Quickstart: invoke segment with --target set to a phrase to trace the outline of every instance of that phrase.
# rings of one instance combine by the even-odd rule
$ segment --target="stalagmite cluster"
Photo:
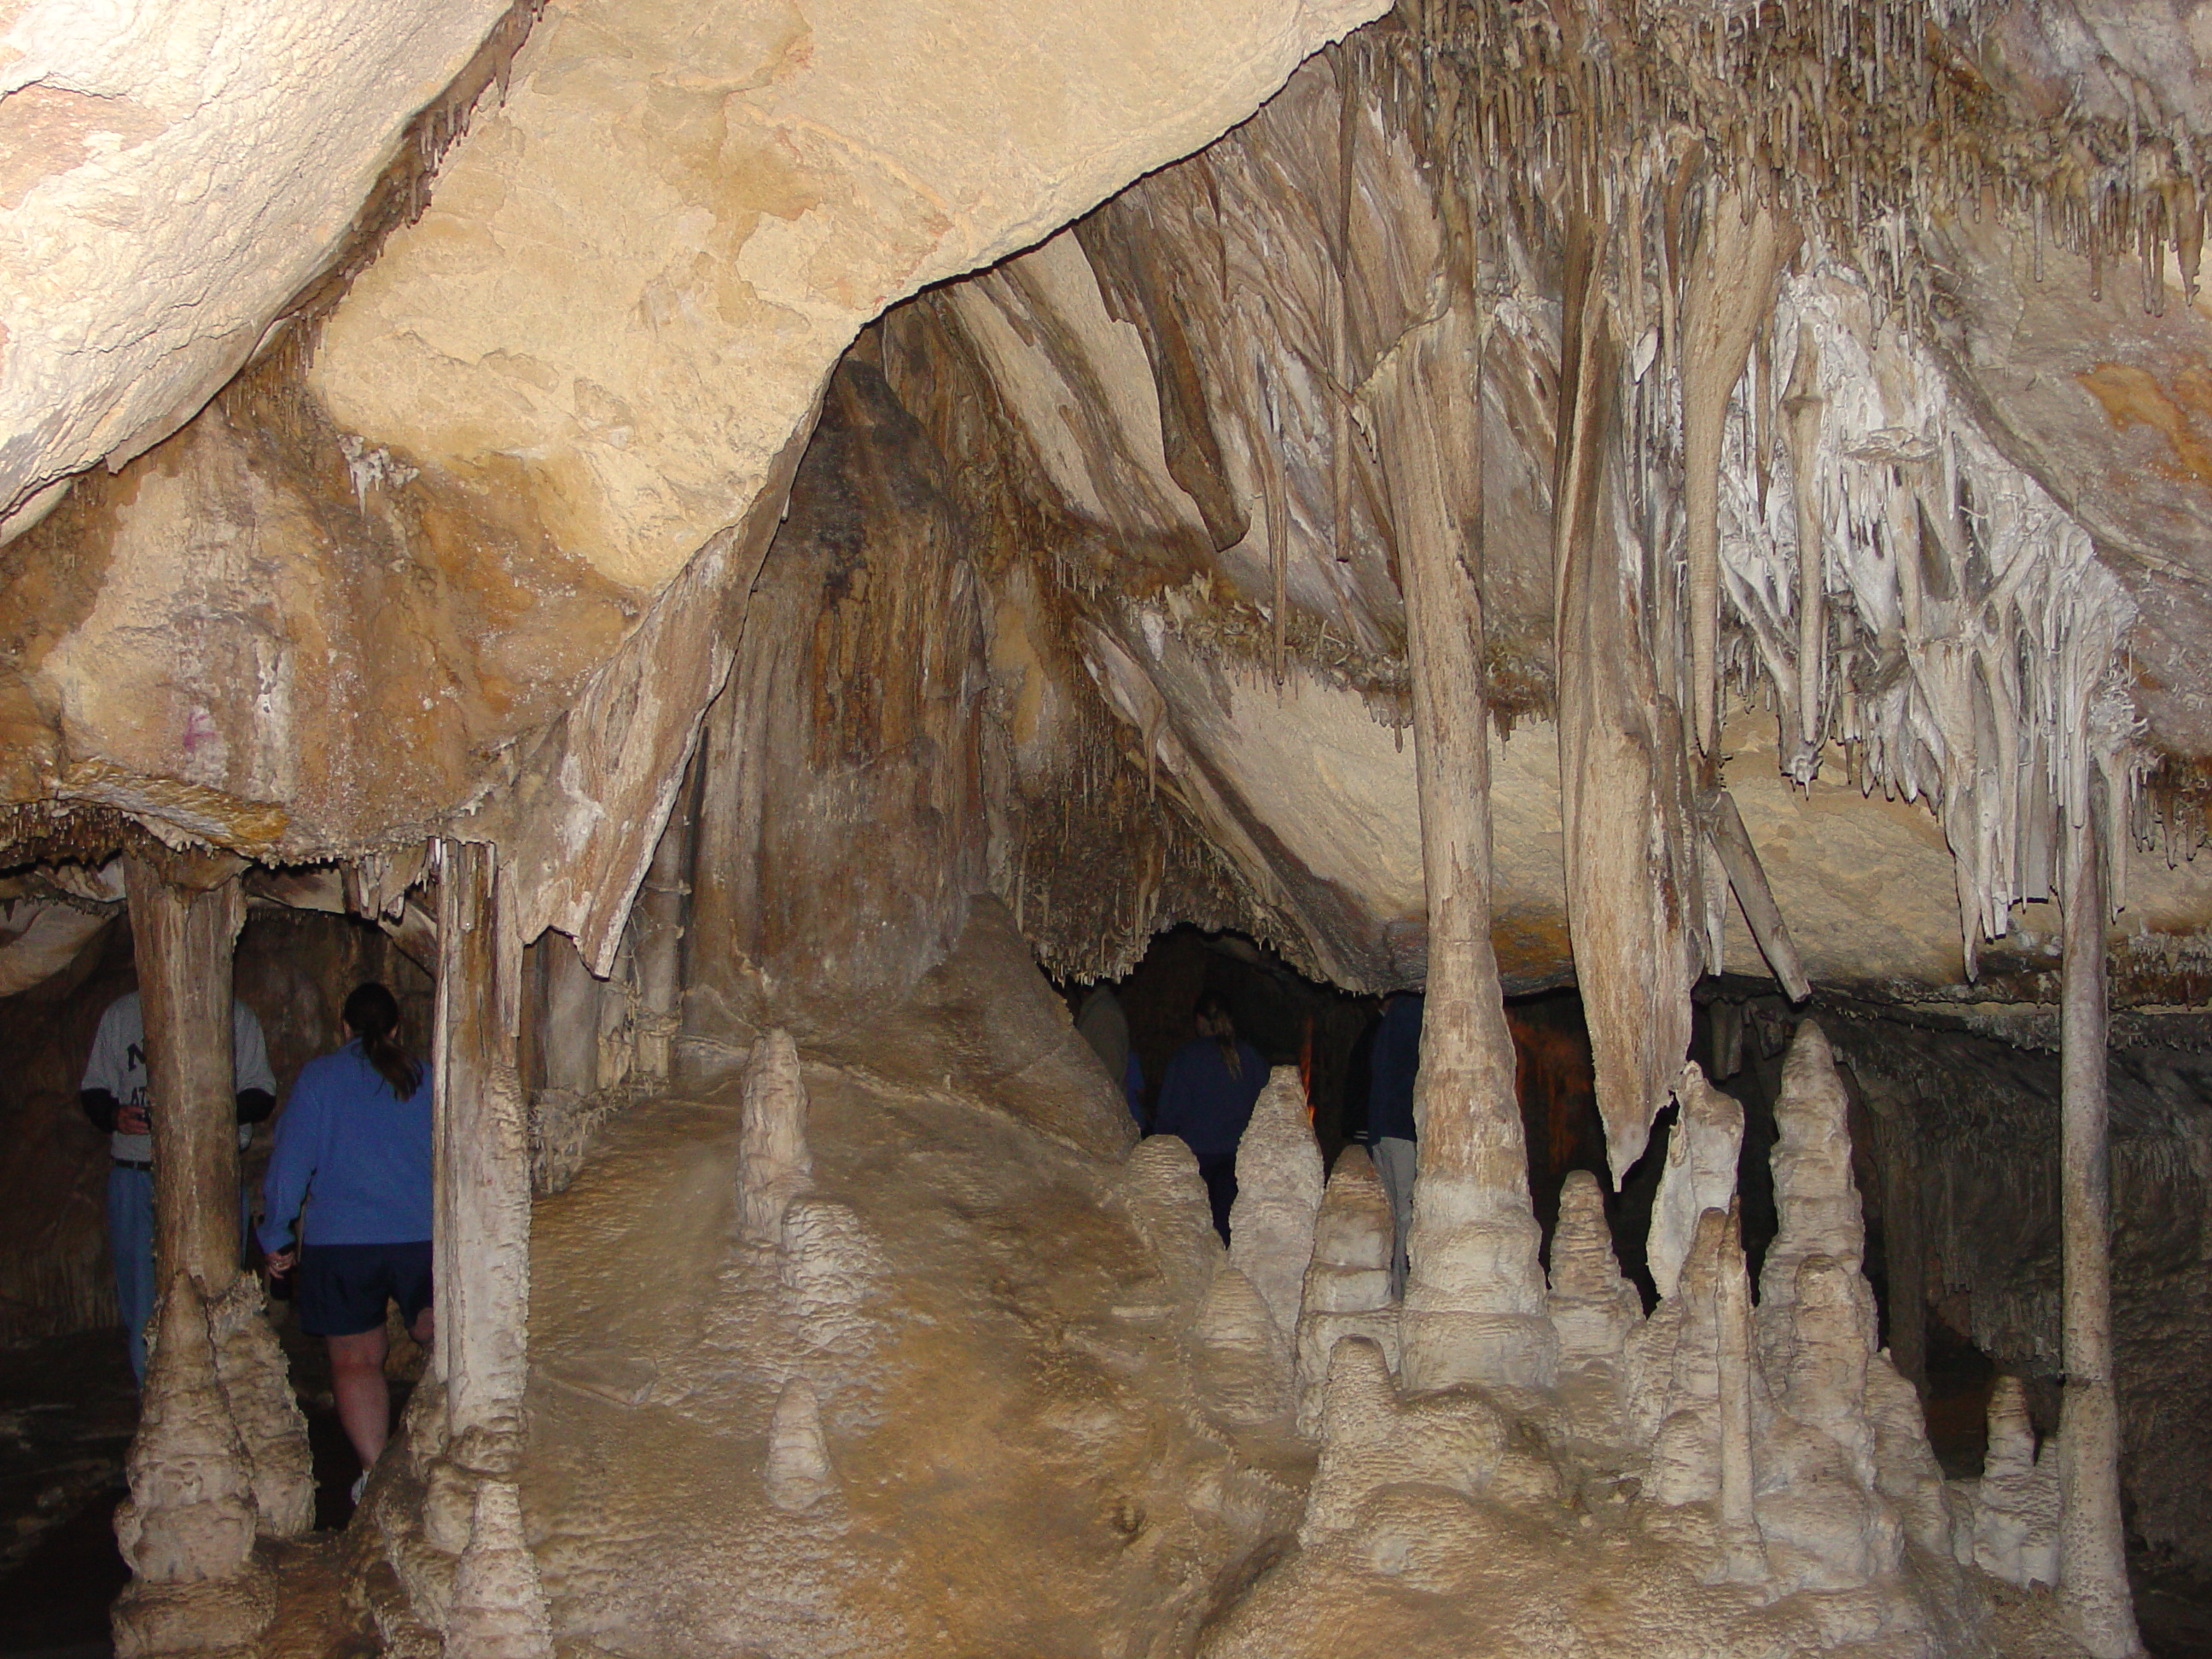
[[[1842,1638],[1886,1651],[1950,1651],[1974,1591],[1960,1570],[1984,1555],[2021,1583],[2023,1528],[2033,1506],[2007,1441],[1980,1498],[1946,1493],[1911,1393],[1878,1349],[1839,1083],[1821,1031],[1807,1021],[1792,1044],[1782,1100],[1775,1188],[1783,1231],[1765,1257],[1757,1307],[1741,1242],[1733,1157],[1741,1122],[1708,1103],[1701,1078],[1685,1079],[1682,1139],[1727,1150],[1719,1179],[1707,1182],[1666,1291],[1648,1317],[1616,1267],[1595,1183],[1584,1175],[1567,1186],[1553,1245],[1548,1314],[1559,1342],[1560,1387],[1545,1395],[1412,1389],[1376,1341],[1348,1334],[1334,1348],[1317,1426],[1321,1453],[1294,1555],[1270,1570],[1202,1650],[1211,1655],[1327,1652],[1344,1620],[1378,1620],[1418,1650],[1447,1650],[1482,1633],[1518,1652],[1530,1619],[1557,1619],[1553,1639],[1603,1644],[1620,1629],[1621,1600],[1541,1596],[1530,1582],[1507,1606],[1480,1607],[1480,1587],[1513,1576],[1571,1584],[1613,1581],[1644,1651],[1814,1650]],[[1531,1522],[1571,1499],[1579,1522],[1561,1530]],[[1679,1203],[1654,1218],[1654,1241],[1679,1229]],[[1689,1190],[1692,1157],[1668,1165],[1674,1191]]]

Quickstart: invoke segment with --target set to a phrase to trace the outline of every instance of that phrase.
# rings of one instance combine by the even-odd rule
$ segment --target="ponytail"
[[[381,983],[369,982],[357,987],[346,999],[342,1016],[358,1040],[363,1054],[402,1101],[412,1097],[422,1083],[422,1066],[398,1040],[399,1010],[394,995]]]
[[[1241,1077],[1243,1069],[1240,1050],[1233,1021],[1224,1000],[1216,994],[1209,993],[1200,998],[1194,1011],[1196,1025],[1200,1035],[1212,1036],[1218,1045],[1225,1068],[1231,1078]]]

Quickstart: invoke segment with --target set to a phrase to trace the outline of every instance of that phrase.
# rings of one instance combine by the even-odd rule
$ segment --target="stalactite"
[[[1826,555],[1820,518],[1815,474],[1823,402],[1819,394],[1819,349],[1810,327],[1800,321],[1796,354],[1784,408],[1788,422],[1794,514],[1798,542],[1798,649],[1795,665],[1798,691],[1796,739],[1801,750],[1816,757],[1822,738],[1821,657],[1825,641]]]
[[[1602,234],[1593,227],[1570,237],[1553,486],[1554,638],[1559,708],[1559,755],[1571,942],[1591,1035],[1599,1108],[1607,1127],[1608,1161],[1617,1182],[1641,1152],[1651,1119],[1665,1104],[1689,1043],[1690,988],[1702,964],[1691,930],[1700,884],[1687,814],[1685,757],[1654,667],[1636,578],[1645,559],[1628,501],[1629,465],[1620,410],[1621,372],[1596,261]]]
[[[1796,234],[1760,204],[1747,224],[1737,202],[1722,204],[1715,188],[1710,188],[1698,257],[1692,261],[1685,306],[1681,387],[1693,733],[1701,753],[1712,754],[1717,747],[1717,636],[1719,620],[1718,489],[1723,443],[1731,393],[1742,375],[1753,340],[1772,301],[1775,283],[1796,246]]]

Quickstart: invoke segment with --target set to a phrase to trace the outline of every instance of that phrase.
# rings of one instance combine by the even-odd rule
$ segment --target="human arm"
[[[277,1259],[285,1258],[286,1267],[296,1250],[295,1224],[314,1174],[322,1133],[325,1109],[314,1069],[303,1072],[283,1118],[278,1121],[264,1188],[264,1218],[257,1231],[258,1242],[270,1259],[271,1272],[283,1272]]]

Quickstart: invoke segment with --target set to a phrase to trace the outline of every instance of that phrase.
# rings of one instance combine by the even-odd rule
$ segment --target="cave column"
[[[2085,819],[2069,836],[2064,903],[2062,1025],[2061,1214],[2063,1262],[2063,1359],[2064,1380],[2058,1448],[2061,1501],[2059,1579],[2061,1597],[2075,1635],[2097,1659],[2129,1659],[2143,1652],[2126,1577],[2119,1485],[2119,1418],[2113,1376],[2110,1270],[2110,1177],[2106,1089],[2107,1013],[2106,945],[2108,910],[2100,829],[2105,818],[2100,793],[2093,791]]]
[[[681,1021],[682,949],[690,890],[693,831],[698,798],[698,778],[704,769],[702,741],[656,848],[635,909],[635,969],[639,1002],[635,1067],[639,1080],[650,1085],[665,1081],[671,1071],[672,1042]]]
[[[1479,332],[1462,306],[1404,339],[1375,372],[1374,404],[1406,602],[1428,928],[1426,1000],[1416,1094],[1419,1158],[1402,1321],[1401,1367],[1405,1385],[1421,1389],[1468,1382],[1547,1387],[1556,1366],[1557,1339],[1547,1316],[1516,1089],[1516,1065],[1492,938],[1488,741],[1479,545],[1480,504]]]
[[[492,847],[448,841],[441,846],[435,1047],[434,1243],[436,1363],[444,1389],[446,1447],[432,1477],[425,1530],[433,1543],[459,1555],[444,1648],[450,1656],[550,1655],[550,1632],[538,1575],[523,1536],[517,1480],[522,1442],[529,1289],[530,1173],[527,1124],[519,1067],[522,953]]]
[[[172,860],[167,874],[136,854],[125,860],[126,885],[143,1014],[154,1151],[155,1283],[165,1292],[180,1273],[198,1282],[203,1297],[218,1297],[231,1286],[240,1267],[239,1170],[231,1018],[233,950],[245,914],[238,860],[218,854]]]
[[[117,1541],[133,1576],[112,1613],[117,1653],[139,1656],[252,1647],[274,1611],[270,1574],[253,1552],[256,1537],[294,1537],[313,1523],[313,1484],[305,1425],[292,1399],[283,1355],[263,1316],[259,1279],[241,1274],[232,1006],[233,949],[245,915],[238,860],[227,854],[170,855],[157,864],[133,853],[125,866],[143,1015],[155,1168],[155,1271],[159,1293],[138,1428],[127,1458],[131,1496],[116,1515]]]

